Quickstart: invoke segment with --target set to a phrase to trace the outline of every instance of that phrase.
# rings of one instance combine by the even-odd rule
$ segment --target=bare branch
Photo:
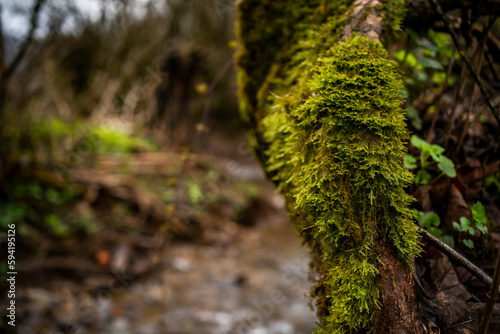
[[[44,4],[47,0],[37,0],[35,5],[31,13],[30,22],[30,28],[18,51],[10,65],[6,67],[5,71],[2,72],[1,81],[4,86],[6,81],[10,78],[17,68],[23,59],[29,47],[33,41],[34,33],[38,27],[39,19],[39,15]]]
[[[5,54],[4,35],[3,26],[2,15],[3,9],[1,3],[0,5],[0,78],[3,76],[5,63]]]
[[[475,276],[482,282],[487,285],[492,285],[492,278],[461,254],[437,238],[432,235],[424,229],[419,226],[416,226],[418,231],[421,233],[422,239],[445,254],[453,261],[462,266],[470,272]]]
[[[497,256],[497,260],[493,277],[493,282],[487,295],[488,300],[487,300],[485,308],[480,324],[480,334],[486,334],[491,318],[493,312],[494,306],[498,298],[498,289],[500,282],[500,250]]]

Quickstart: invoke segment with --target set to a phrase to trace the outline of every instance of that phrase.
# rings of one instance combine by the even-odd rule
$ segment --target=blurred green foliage
[[[411,138],[411,145],[420,150],[420,157],[415,157],[407,153],[404,156],[404,163],[409,170],[416,169],[420,163],[420,168],[415,175],[414,182],[417,185],[424,184],[429,184],[434,182],[443,175],[453,178],[456,177],[456,172],[454,164],[452,160],[448,158],[443,154],[445,150],[444,148],[436,144],[430,144],[414,134]],[[438,168],[442,173],[433,179],[427,168],[436,163]]]
[[[44,13],[49,19],[41,23],[44,33],[35,36],[14,76],[7,82],[5,101],[0,106],[0,181],[10,186],[0,187],[0,227],[11,223],[30,224],[54,237],[64,237],[76,233],[96,233],[101,227],[93,208],[89,208],[77,213],[71,211],[73,206],[82,200],[81,195],[72,191],[66,172],[73,168],[92,167],[101,154],[126,154],[171,149],[161,117],[160,99],[174,100],[175,91],[188,91],[189,103],[185,104],[172,128],[188,127],[180,130],[194,133],[189,127],[200,120],[205,96],[196,92],[195,86],[207,86],[231,56],[235,48],[227,43],[234,38],[233,26],[234,12],[230,2],[218,7],[211,2],[185,1],[150,2],[137,12],[138,1],[120,1],[112,5],[104,2],[100,17],[91,18],[80,12],[69,2],[60,2],[46,7]],[[236,84],[234,76],[228,75],[211,94],[211,114],[225,120],[223,127],[239,122],[236,111]],[[184,63],[194,55],[200,58],[195,67],[182,70],[194,70],[192,82],[187,83],[175,72],[177,61]],[[193,181],[186,184],[191,202],[198,206],[204,198],[198,183]],[[39,180],[32,174],[32,170],[56,171],[59,186]],[[168,188],[163,194],[164,200],[173,201],[178,194]],[[63,29],[63,22],[71,22],[72,29]],[[180,143],[185,146],[192,138],[188,138]],[[173,60],[175,66],[164,66]]]
[[[404,94],[408,101],[407,116],[414,129],[418,130],[422,130],[423,123],[418,111],[413,105],[416,99],[427,89],[431,89],[436,94],[440,94],[446,87],[454,84],[457,79],[456,75],[452,72],[447,73],[447,69],[452,60],[459,59],[459,55],[455,51],[453,42],[449,34],[442,32],[436,32],[432,29],[422,32],[418,32],[406,26],[406,48],[395,51],[392,55],[400,65],[405,77],[405,87]],[[428,111],[432,111],[433,107],[431,104]]]
[[[414,100],[418,95],[422,89],[428,87],[429,83],[434,84],[434,88],[438,90],[442,89],[446,79],[448,79],[447,84],[452,85],[457,78],[453,75],[447,77],[445,69],[449,64],[452,57],[459,60],[459,55],[454,52],[454,44],[449,34],[441,32],[436,32],[430,29],[425,32],[416,33],[413,29],[406,27],[405,30],[408,36],[406,49],[395,51],[393,57],[400,63],[402,68],[406,73],[406,88],[408,88],[410,101]]]

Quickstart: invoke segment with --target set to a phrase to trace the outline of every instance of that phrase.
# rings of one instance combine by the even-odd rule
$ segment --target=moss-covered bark
[[[417,236],[407,207],[411,200],[404,189],[411,180],[411,175],[403,166],[402,156],[408,136],[401,107],[403,85],[395,63],[390,60],[381,42],[390,36],[401,20],[403,5],[401,1],[390,0],[380,3],[376,0],[306,1],[268,1],[242,0],[239,6],[238,36],[240,43],[238,58],[242,118],[248,123],[251,144],[264,167],[286,198],[290,216],[312,250],[315,268],[322,277],[313,291],[321,323],[316,333],[361,333],[372,331],[383,333],[421,333],[413,291],[410,259],[418,252]]]

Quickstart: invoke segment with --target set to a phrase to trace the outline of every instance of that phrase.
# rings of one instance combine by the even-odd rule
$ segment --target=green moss
[[[418,252],[417,236],[407,207],[411,200],[404,190],[413,178],[403,165],[403,155],[408,135],[405,125],[404,112],[401,108],[403,84],[395,63],[390,60],[382,44],[355,34],[340,43],[340,35],[348,19],[349,7],[354,1],[281,1],[278,8],[293,7],[304,14],[293,16],[277,16],[264,31],[274,30],[281,39],[276,39],[279,50],[271,42],[272,59],[261,58],[260,62],[251,56],[249,45],[256,50],[266,49],[270,41],[266,40],[259,44],[258,16],[247,16],[247,10],[256,10],[257,1],[241,1],[239,37],[242,42],[239,58],[243,118],[251,123],[251,138],[260,133],[266,144],[259,157],[287,201],[287,209],[298,230],[307,229],[302,234],[312,250],[315,268],[322,276],[312,294],[318,298],[318,314],[324,317],[316,333],[343,333],[372,330],[375,323],[379,307],[377,242],[381,241],[392,246],[399,259],[411,267],[410,258]],[[388,8],[397,11],[400,0],[385,2],[381,9],[386,17]],[[394,30],[401,20],[395,19],[385,25],[386,30]],[[256,25],[250,29],[247,20]],[[293,31],[287,30],[293,20]]]
[[[384,45],[388,45],[395,37],[395,33],[400,30],[400,27],[402,23],[406,13],[406,0],[383,0],[382,3],[383,23],[384,27],[383,41]]]
[[[262,138],[261,120],[269,111],[274,99],[271,93],[291,84],[296,78],[284,73],[301,73],[297,71],[289,71],[299,64],[302,68],[307,65],[304,60],[310,56],[312,49],[321,50],[323,45],[314,43],[322,43],[340,31],[340,24],[336,26],[336,30],[323,29],[324,37],[319,39],[318,32],[310,27],[318,27],[324,23],[327,18],[332,18],[334,13],[345,12],[352,0],[333,1],[319,0],[297,0],[293,1],[285,0],[266,1],[256,0],[245,0],[240,2],[238,7],[237,34],[241,42],[236,56],[239,69],[238,77],[241,117],[247,125],[249,142],[259,160],[265,165],[265,157],[263,153],[267,148],[267,144]],[[279,79],[286,77],[288,82],[283,82]],[[341,21],[347,19],[343,17]]]

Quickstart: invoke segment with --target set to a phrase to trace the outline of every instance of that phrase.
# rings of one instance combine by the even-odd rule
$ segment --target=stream
[[[70,290],[60,283],[54,284],[51,290],[33,287],[22,292],[21,296],[27,303],[27,310],[24,317],[18,321],[17,333],[30,333],[57,334],[61,333],[96,334],[241,334],[278,334],[311,333],[316,321],[315,315],[309,304],[308,294],[312,283],[308,280],[309,258],[307,247],[301,245],[301,240],[282,207],[278,213],[262,219],[251,227],[228,226],[229,231],[233,227],[238,236],[235,240],[222,244],[205,244],[182,242],[170,243],[162,252],[161,269],[136,277],[123,275],[109,294],[90,298],[87,293],[74,293],[83,289],[75,286]]]
[[[311,284],[308,280],[308,250],[301,246],[301,241],[291,223],[286,219],[250,228],[246,232],[243,241],[226,249],[216,246],[203,246],[191,244],[178,244],[165,251],[165,256],[169,258],[167,267],[151,277],[131,285],[130,289],[114,296],[108,308],[120,310],[107,322],[102,324],[96,333],[123,334],[139,333],[144,334],[166,333],[181,334],[195,333],[202,334],[246,333],[257,334],[290,334],[311,332],[316,320],[315,315],[308,305],[309,301],[307,295]]]

